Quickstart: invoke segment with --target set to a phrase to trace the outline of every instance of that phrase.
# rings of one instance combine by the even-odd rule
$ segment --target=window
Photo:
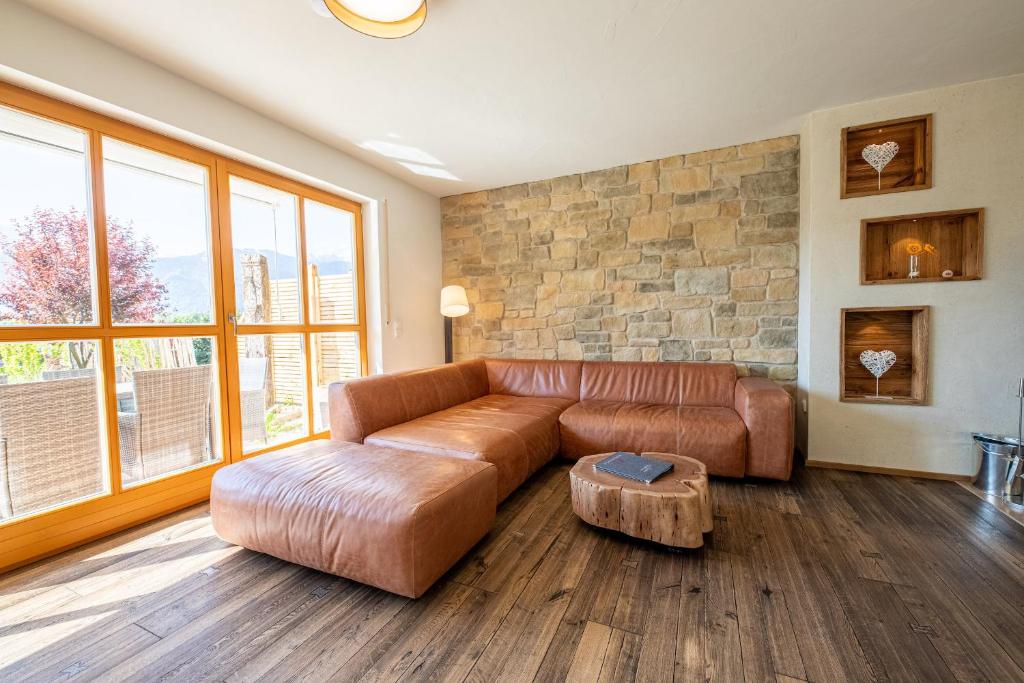
[[[95,247],[90,199],[86,133],[82,130],[0,106],[0,322],[4,325],[89,325],[97,322],[95,288]]]
[[[0,82],[0,571],[85,540],[206,499],[214,470],[221,464],[327,434],[326,392],[329,382],[366,372],[360,205],[321,190],[228,160],[206,151]]]

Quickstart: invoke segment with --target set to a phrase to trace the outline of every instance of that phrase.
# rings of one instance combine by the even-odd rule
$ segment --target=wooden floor
[[[715,529],[703,551],[673,552],[587,527],[572,516],[566,465],[547,467],[502,506],[494,531],[423,598],[413,601],[227,545],[212,533],[205,508],[195,508],[0,579],[0,680],[240,680],[443,680],[720,681],[1024,680],[1024,529],[954,483],[820,470],[799,471],[791,484],[715,481]]]

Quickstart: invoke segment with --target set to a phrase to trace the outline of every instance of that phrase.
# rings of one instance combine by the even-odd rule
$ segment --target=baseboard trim
[[[973,478],[968,475],[963,475],[882,467],[824,461],[808,460],[804,463],[808,467],[849,471],[897,476],[931,479],[958,482],[968,482]]]

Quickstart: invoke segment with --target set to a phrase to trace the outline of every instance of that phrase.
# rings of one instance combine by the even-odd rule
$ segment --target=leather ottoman
[[[214,529],[223,540],[289,561],[411,597],[419,597],[489,531],[495,515],[497,500],[497,472],[494,465],[484,462],[336,441],[316,441],[223,467],[213,478],[210,505]]]

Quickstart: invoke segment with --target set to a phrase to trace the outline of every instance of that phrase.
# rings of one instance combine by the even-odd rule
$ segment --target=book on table
[[[646,457],[626,452],[617,452],[593,465],[596,469],[617,476],[649,484],[673,469],[673,464],[665,461]]]

